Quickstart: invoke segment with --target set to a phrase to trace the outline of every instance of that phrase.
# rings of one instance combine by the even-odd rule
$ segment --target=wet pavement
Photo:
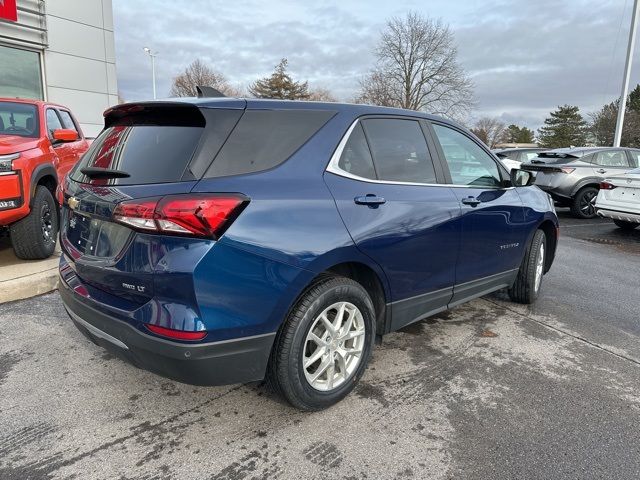
[[[260,479],[264,478],[347,479],[469,478],[488,479],[537,478],[640,478],[640,294],[640,230],[623,234],[610,222],[599,219],[578,222],[561,212],[561,241],[555,265],[544,281],[542,296],[533,307],[511,304],[502,293],[479,299],[385,337],[361,383],[349,398],[327,411],[310,414],[294,411],[258,384],[206,388],[183,385],[131,367],[87,341],[70,323],[56,293],[0,306],[0,479]]]

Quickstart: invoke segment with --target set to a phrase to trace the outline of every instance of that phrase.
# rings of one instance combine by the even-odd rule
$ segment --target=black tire
[[[51,193],[46,187],[40,185],[36,187],[29,215],[10,226],[10,236],[14,252],[18,258],[29,260],[49,258],[53,253],[56,245],[58,232],[58,213],[57,206]]]
[[[358,283],[348,278],[337,276],[324,276],[319,278],[305,290],[289,313],[275,340],[271,355],[267,372],[267,381],[273,390],[279,393],[294,407],[306,411],[315,411],[327,408],[340,401],[350,393],[364,372],[370,357],[375,335],[375,312],[372,301],[365,289]],[[348,302],[356,306],[362,315],[365,329],[364,343],[360,360],[351,375],[341,385],[330,391],[316,390],[306,378],[303,366],[303,358],[307,335],[319,315],[336,302]]]
[[[640,225],[639,223],[630,222],[621,220],[613,219],[615,220],[613,220],[616,226],[623,230],[628,231],[634,230],[636,228]]]
[[[508,293],[512,301],[524,304],[532,304],[538,297],[540,292],[547,250],[546,237],[542,230],[537,230],[534,235],[532,240],[526,251],[515,281]],[[542,258],[542,273],[540,273],[540,279],[538,284],[536,283],[538,262],[541,248],[543,249]]]
[[[575,217],[583,219],[588,219],[596,217],[596,211],[592,201],[598,195],[598,189],[594,187],[584,187],[575,194],[571,206],[571,212]]]

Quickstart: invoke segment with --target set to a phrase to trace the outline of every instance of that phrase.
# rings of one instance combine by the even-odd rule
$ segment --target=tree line
[[[457,49],[450,27],[439,21],[426,18],[410,11],[406,17],[394,17],[388,21],[374,50],[375,63],[369,72],[361,78],[359,91],[351,101],[355,103],[367,103],[385,106],[425,111],[459,119],[464,118],[475,104],[473,93],[473,85],[457,60]],[[224,75],[205,64],[202,60],[196,60],[182,73],[174,78],[171,92],[171,96],[196,96],[195,85],[211,86],[228,96],[242,96],[246,93],[257,98],[267,98],[297,100],[337,101],[334,95],[325,88],[311,88],[307,81],[294,80],[288,70],[288,60],[284,57],[269,75],[250,84],[246,91],[231,84]]]
[[[585,117],[581,114],[578,106],[566,105],[560,106],[544,120],[544,125],[537,131],[537,139],[534,132],[527,128],[514,125],[505,126],[499,119],[488,117],[482,117],[471,127],[471,131],[490,147],[494,148],[498,145],[506,143],[533,143],[537,142],[540,146],[548,148],[557,148],[588,145],[601,146],[612,146],[613,142],[620,100],[616,100],[589,114]],[[625,119],[622,132],[621,141],[622,146],[640,148],[640,83],[630,93],[625,104]]]
[[[371,69],[360,79],[359,90],[351,102],[419,110],[463,121],[475,106],[473,84],[457,60],[457,49],[451,29],[441,21],[427,18],[410,11],[405,17],[394,17],[388,21],[373,50],[375,62]],[[606,105],[584,118],[576,106],[564,105],[551,112],[537,133],[527,127],[513,124],[507,126],[497,118],[481,117],[469,128],[491,148],[503,143],[537,143],[544,147],[555,148],[591,144],[601,146],[612,145],[619,101]],[[327,88],[311,88],[307,82],[294,79],[288,70],[288,60],[284,57],[274,68],[272,73],[251,83],[246,89],[231,84],[225,76],[199,59],[190,64],[183,72],[174,78],[170,94],[177,97],[196,96],[196,85],[211,86],[227,96],[336,102],[336,98]],[[626,103],[626,115],[621,145],[640,147],[640,83],[631,93]]]

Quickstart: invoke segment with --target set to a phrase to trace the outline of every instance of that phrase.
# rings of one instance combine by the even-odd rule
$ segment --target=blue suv
[[[509,173],[476,137],[454,123],[424,113],[362,105],[235,99],[194,99],[119,105],[105,112],[105,128],[64,182],[61,230],[60,295],[73,322],[89,339],[138,366],[179,381],[203,386],[267,380],[296,408],[315,411],[334,404],[350,392],[364,372],[376,338],[474,298],[506,287],[512,300],[531,304],[539,294],[542,278],[553,262],[558,236],[558,221],[550,197],[532,184],[532,174],[517,169]]]

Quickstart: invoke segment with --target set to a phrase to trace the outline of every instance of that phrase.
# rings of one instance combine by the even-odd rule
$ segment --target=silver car
[[[639,166],[640,160],[640,149],[604,147],[596,147],[590,148],[583,147],[552,150],[540,153],[536,158],[521,166],[522,169],[536,172],[536,185],[551,195],[555,202],[560,206],[570,207],[573,215],[579,218],[592,218],[596,216],[594,201],[598,193],[600,182],[609,176],[626,172]]]

